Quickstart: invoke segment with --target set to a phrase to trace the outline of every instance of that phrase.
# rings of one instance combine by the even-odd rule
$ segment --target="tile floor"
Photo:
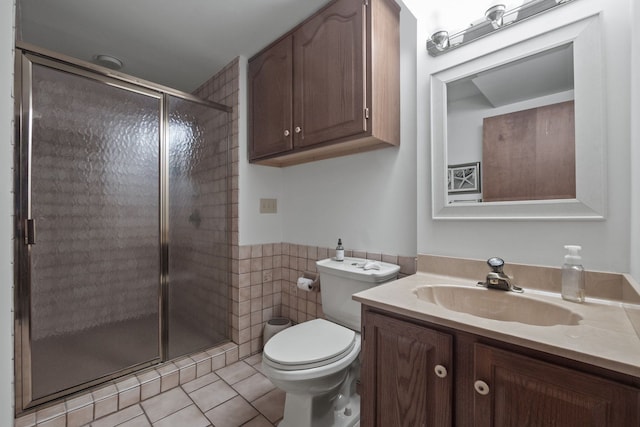
[[[285,393],[278,389],[260,372],[261,354],[257,354],[181,385],[122,410],[94,421],[86,426],[97,427],[208,427],[273,427],[283,417]]]

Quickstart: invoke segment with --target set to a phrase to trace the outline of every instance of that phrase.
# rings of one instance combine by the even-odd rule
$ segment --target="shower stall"
[[[15,319],[16,411],[21,411],[166,360],[214,346],[229,339],[230,238],[229,161],[228,133],[231,109],[176,91],[21,44],[16,51],[15,247],[16,251]]]

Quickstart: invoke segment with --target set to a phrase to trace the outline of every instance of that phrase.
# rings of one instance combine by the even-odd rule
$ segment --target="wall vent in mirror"
[[[576,0],[532,0],[512,9],[506,10],[505,4],[495,4],[486,10],[484,19],[473,22],[468,28],[449,35],[448,31],[444,29],[439,29],[433,32],[431,37],[427,41],[426,47],[429,54],[435,57],[508,27],[544,12]]]

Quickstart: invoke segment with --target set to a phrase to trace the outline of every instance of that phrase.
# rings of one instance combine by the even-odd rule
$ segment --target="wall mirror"
[[[433,219],[603,219],[605,215],[605,156],[602,63],[599,17],[594,16],[558,28],[435,73],[431,77],[431,122]]]

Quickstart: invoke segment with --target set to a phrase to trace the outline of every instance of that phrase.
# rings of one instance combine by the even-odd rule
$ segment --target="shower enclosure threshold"
[[[51,402],[36,410],[16,418],[15,425],[27,427],[40,425],[44,423],[62,426],[83,425],[135,404],[229,365],[239,360],[238,345],[232,342],[228,342],[210,349],[162,363],[141,371],[127,375],[93,388],[82,391],[66,398]]]

